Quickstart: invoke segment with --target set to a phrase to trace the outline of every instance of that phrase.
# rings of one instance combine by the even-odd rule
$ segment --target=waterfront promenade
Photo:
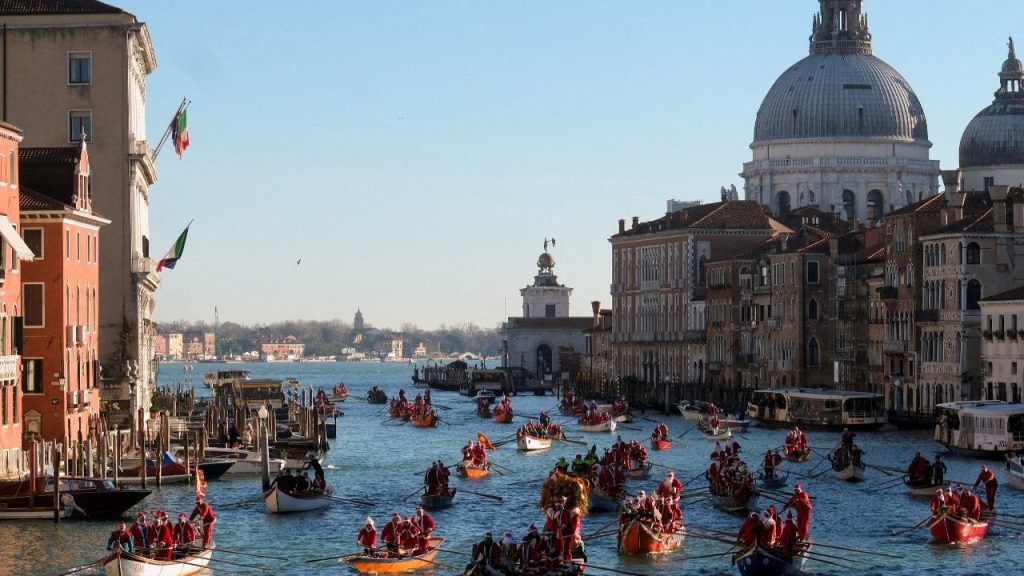
[[[894,537],[889,533],[911,527],[929,515],[927,500],[909,498],[901,486],[869,495],[863,489],[891,478],[869,468],[867,482],[859,486],[839,483],[828,473],[802,484],[816,498],[811,537],[817,540],[900,555],[902,559],[850,555],[867,574],[933,575],[1016,574],[1024,571],[1024,539],[1003,528],[993,527],[987,539],[964,550],[930,545],[928,532],[921,530]],[[346,415],[339,419],[339,435],[325,461],[328,479],[338,495],[377,502],[369,512],[380,528],[393,511],[411,515],[417,500],[399,501],[422,485],[421,471],[436,458],[454,465],[462,445],[481,431],[493,440],[513,433],[517,425],[501,425],[475,416],[473,403],[454,393],[434,393],[443,421],[437,429],[418,429],[390,422],[381,407],[351,399],[341,406]],[[368,511],[337,502],[320,512],[277,516],[268,514],[262,501],[219,510],[217,506],[259,496],[259,479],[251,477],[209,482],[208,498],[218,512],[216,543],[227,549],[293,557],[291,564],[222,555],[225,560],[266,566],[273,574],[355,574],[348,566],[329,562],[306,564],[303,560],[355,551],[354,538]],[[506,497],[502,504],[461,492],[452,508],[432,513],[447,549],[465,551],[486,532],[512,532],[519,540],[531,522],[541,524],[542,513],[538,506],[540,483],[514,484],[545,475],[560,455],[570,458],[585,448],[563,443],[546,452],[521,454],[509,443],[490,455],[492,460],[516,472],[503,476],[496,474],[470,485],[453,476],[452,485]],[[58,574],[103,557],[112,522],[65,522],[57,526],[47,521],[0,523],[0,554],[6,560],[1,574]],[[411,366],[386,364],[260,364],[234,367],[252,369],[254,377],[297,377],[305,384],[328,388],[343,379],[356,397],[373,385],[380,385],[391,397],[403,386],[411,398],[417,393],[410,385]],[[724,544],[689,539],[681,550],[661,558],[619,557],[613,536],[588,541],[587,554],[593,564],[641,574],[739,574],[726,557],[714,559],[686,559],[725,550]],[[931,458],[939,447],[923,432],[862,433],[857,437],[869,463],[904,468],[916,450]],[[676,468],[684,481],[706,468],[713,445],[690,432],[668,452],[651,452],[652,461]],[[740,439],[745,460],[755,468],[766,448],[781,445],[785,431],[753,428]],[[146,510],[191,511],[193,487],[169,486],[155,492],[144,504]],[[685,508],[685,521],[734,532],[742,519],[719,512],[706,501]],[[999,510],[1024,517],[1024,493],[1007,489],[1000,469]],[[973,481],[982,462],[946,455],[950,469],[947,478]],[[517,414],[534,414],[555,405],[554,397],[519,396],[512,399]],[[460,573],[466,557],[440,553],[435,574]],[[638,419],[635,430],[621,429],[622,438],[645,441],[654,424]],[[614,515],[593,513],[583,519],[583,535],[611,522]],[[162,365],[159,385],[175,385],[181,378],[180,365]],[[832,447],[838,440],[838,434],[809,432],[811,446]],[[851,570],[810,562],[807,571],[813,574],[849,574]],[[664,417],[674,437],[691,426],[677,416]],[[586,438],[602,452],[616,436],[594,433]],[[665,471],[656,467],[651,479],[631,485],[651,492]],[[219,365],[195,365],[196,392],[203,396],[201,373]],[[807,471],[817,463],[817,457],[802,465],[784,464],[784,468]],[[569,435],[580,436],[574,424],[568,425]],[[243,569],[222,564],[229,573]],[[687,490],[699,489],[701,482],[694,482]],[[100,574],[91,568],[78,574]],[[595,569],[588,574],[613,574]]]

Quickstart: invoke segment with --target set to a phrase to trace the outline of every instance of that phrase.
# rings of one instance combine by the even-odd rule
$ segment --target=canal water
[[[436,429],[419,429],[390,421],[379,405],[370,405],[352,398],[341,406],[346,415],[339,419],[339,434],[326,458],[327,478],[339,496],[376,502],[371,510],[337,502],[321,512],[271,516],[259,498],[260,480],[254,476],[209,482],[208,500],[218,512],[215,541],[224,549],[292,558],[288,563],[221,553],[213,557],[237,564],[261,565],[274,575],[356,574],[349,566],[331,561],[306,564],[306,560],[355,551],[355,535],[369,514],[380,528],[394,510],[408,516],[415,510],[416,498],[402,499],[421,486],[423,469],[437,458],[454,465],[461,446],[481,431],[493,441],[512,435],[518,424],[500,424],[475,416],[473,403],[457,393],[433,392],[443,422]],[[926,529],[895,536],[891,533],[911,527],[928,516],[928,501],[909,497],[901,485],[874,494],[865,490],[891,478],[869,467],[867,481],[859,485],[840,483],[829,472],[814,480],[801,479],[804,486],[816,499],[811,532],[816,541],[895,554],[899,559],[830,550],[826,553],[848,559],[860,574],[943,575],[1024,574],[1024,540],[1017,532],[993,526],[984,542],[962,549],[931,544]],[[486,531],[522,537],[531,522],[542,525],[542,512],[538,506],[540,483],[521,483],[545,476],[560,455],[570,459],[584,447],[560,442],[544,453],[518,453],[513,442],[490,454],[493,461],[512,471],[469,482],[452,475],[452,486],[505,497],[503,503],[460,492],[452,508],[432,513],[448,550],[467,551]],[[80,521],[23,521],[0,523],[0,574],[59,574],[102,558],[113,523]],[[254,378],[299,378],[303,384],[327,388],[345,380],[353,397],[362,396],[373,385],[381,386],[392,398],[401,386],[414,398],[410,365],[364,363],[230,365],[251,370]],[[592,539],[586,548],[591,564],[639,574],[739,574],[727,556],[692,560],[687,558],[725,551],[725,544],[690,538],[679,551],[657,558],[618,556],[614,536]],[[857,437],[868,463],[903,468],[918,450],[931,459],[940,447],[925,432],[891,432],[862,433]],[[682,481],[697,475],[707,466],[712,446],[694,431],[676,441],[671,451],[650,453],[654,463],[675,468]],[[173,515],[192,510],[194,487],[178,485],[157,490],[140,506],[146,510],[161,509]],[[766,448],[780,446],[785,431],[753,427],[739,439],[746,461],[755,467]],[[742,519],[718,511],[707,500],[684,508],[686,522],[734,532]],[[982,462],[945,454],[950,469],[947,478],[973,482]],[[999,489],[998,508],[1024,522],[1024,497],[1004,485]],[[554,397],[514,396],[516,414],[536,414],[555,405]],[[441,552],[434,574],[457,574],[464,568],[466,557]],[[180,364],[164,364],[159,371],[159,385],[173,386],[186,380]],[[631,429],[618,430],[624,439],[645,442],[655,424],[640,418]],[[588,534],[614,521],[611,513],[592,513],[583,519],[583,534]],[[809,561],[807,574],[849,575],[854,569]],[[810,445],[828,450],[839,441],[836,433],[809,432]],[[666,469],[655,467],[650,480],[633,482],[632,489],[653,490]],[[691,427],[676,414],[663,418],[675,437]],[[599,453],[616,439],[612,434],[586,434],[586,441],[597,445]],[[193,374],[198,394],[203,395],[202,372],[226,367],[200,363]],[[796,472],[810,472],[820,461],[816,456],[804,464],[783,464]],[[214,575],[256,571],[221,563]],[[252,503],[218,509],[221,505],[247,500]],[[88,569],[77,574],[100,574],[99,569]],[[569,435],[582,436],[570,423]],[[703,482],[698,480],[687,489],[699,489]],[[590,574],[614,574],[594,568]]]

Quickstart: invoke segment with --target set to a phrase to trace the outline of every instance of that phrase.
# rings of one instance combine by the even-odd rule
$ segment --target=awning
[[[0,234],[12,247],[17,257],[22,260],[30,261],[34,259],[34,254],[15,229],[11,222],[7,219],[6,214],[0,217]]]

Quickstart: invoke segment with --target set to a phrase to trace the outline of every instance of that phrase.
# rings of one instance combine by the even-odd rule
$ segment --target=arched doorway
[[[536,348],[536,361],[535,372],[541,375],[550,374],[553,368],[552,365],[552,351],[549,345],[543,344]]]

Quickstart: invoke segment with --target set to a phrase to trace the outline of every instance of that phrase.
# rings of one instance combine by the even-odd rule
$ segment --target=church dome
[[[1006,165],[1024,165],[1024,66],[1016,56],[1012,38],[1009,44],[1009,54],[1001,69],[1000,76],[1001,83],[992,104],[981,111],[970,122],[963,133],[960,145],[960,168]]]
[[[820,0],[821,10],[814,16],[810,41],[810,55],[786,70],[771,87],[761,105],[756,118],[754,143],[776,140],[838,138],[894,139],[904,141],[928,141],[927,125],[923,109],[911,86],[895,69],[873,55],[867,17],[862,13],[861,0]]]

